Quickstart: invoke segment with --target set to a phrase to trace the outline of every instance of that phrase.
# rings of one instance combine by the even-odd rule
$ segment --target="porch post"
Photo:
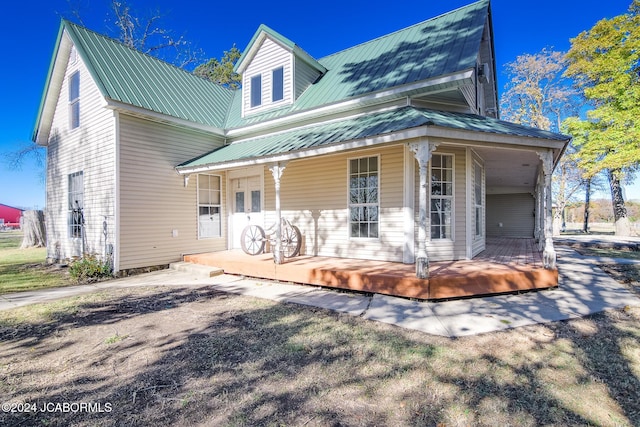
[[[543,242],[542,233],[541,219],[542,213],[542,182],[541,184],[542,178],[541,172],[538,172],[536,178],[535,195],[534,193],[535,201],[535,222],[534,237],[538,246],[538,250],[542,250],[542,240]]]
[[[419,278],[428,278],[429,274],[429,265],[426,244],[428,233],[429,219],[428,215],[429,209],[428,205],[430,192],[428,186],[428,172],[427,167],[432,153],[436,148],[438,144],[430,143],[427,138],[415,143],[409,143],[409,148],[414,154],[419,166],[419,179],[420,183],[419,192],[419,216],[418,239],[418,252],[416,260],[416,276]]]
[[[282,222],[280,198],[280,184],[282,175],[286,166],[286,162],[279,162],[269,167],[275,182],[275,200],[276,222],[276,234],[275,241],[274,260],[275,264],[282,264],[284,260],[284,254],[282,246]]]
[[[548,269],[556,269],[556,253],[553,244],[553,227],[552,204],[552,183],[553,161],[553,154],[551,150],[541,152],[537,152],[542,162],[542,171],[544,176],[543,185],[543,210],[544,226],[543,233],[544,239],[543,262],[544,267]]]

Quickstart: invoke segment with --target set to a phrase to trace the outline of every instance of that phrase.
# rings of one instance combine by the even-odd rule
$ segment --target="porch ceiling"
[[[488,194],[508,191],[511,192],[530,192],[534,191],[540,160],[536,152],[532,151],[483,148],[476,148],[475,151],[484,159],[485,167],[485,174],[486,190]]]

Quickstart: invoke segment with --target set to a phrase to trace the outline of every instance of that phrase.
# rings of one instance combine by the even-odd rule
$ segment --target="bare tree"
[[[564,52],[543,49],[539,53],[519,55],[516,60],[505,65],[510,78],[501,97],[501,115],[506,120],[546,130],[560,131],[560,125],[564,117],[575,115],[579,105],[576,101],[577,93],[572,87],[568,79],[563,78],[563,73],[567,65]]]
[[[106,13],[106,34],[130,47],[151,55],[168,62],[181,68],[189,68],[203,62],[205,58],[204,52],[187,39],[184,34],[178,35],[161,24],[166,15],[157,10],[152,10],[143,15],[124,0],[110,0],[109,9]],[[72,4],[72,0],[68,0],[70,11],[66,14],[69,18],[86,26],[82,18],[84,14],[83,9],[91,6],[82,4],[77,1]]]
[[[502,117],[507,120],[546,130],[560,131],[563,119],[576,114],[581,103],[577,92],[573,88],[569,80],[562,77],[568,63],[563,52],[543,49],[539,53],[519,55],[516,60],[505,65],[509,74],[510,79],[501,98]],[[564,228],[565,207],[574,197],[585,182],[575,160],[575,147],[569,146],[566,153],[560,160],[554,173],[553,194],[557,208],[554,215],[554,235]]]

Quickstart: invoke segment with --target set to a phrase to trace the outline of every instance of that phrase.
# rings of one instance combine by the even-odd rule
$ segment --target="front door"
[[[242,231],[247,225],[252,224],[263,226],[262,189],[261,176],[250,176],[248,177],[241,177],[232,179],[230,183],[232,200],[232,231],[231,242],[232,248],[237,249],[241,248],[240,242],[240,238]]]

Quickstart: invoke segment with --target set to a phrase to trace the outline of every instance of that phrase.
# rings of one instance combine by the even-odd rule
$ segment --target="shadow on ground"
[[[91,402],[100,404],[103,412],[0,413],[1,425],[278,425],[497,425],[580,425],[595,424],[640,425],[640,384],[629,359],[639,352],[637,318],[623,311],[574,321],[460,339],[440,338],[318,309],[225,294],[204,287],[113,290],[98,300],[78,300],[76,305],[49,311],[45,320],[3,325],[0,330],[0,392],[8,402],[52,403]]]

